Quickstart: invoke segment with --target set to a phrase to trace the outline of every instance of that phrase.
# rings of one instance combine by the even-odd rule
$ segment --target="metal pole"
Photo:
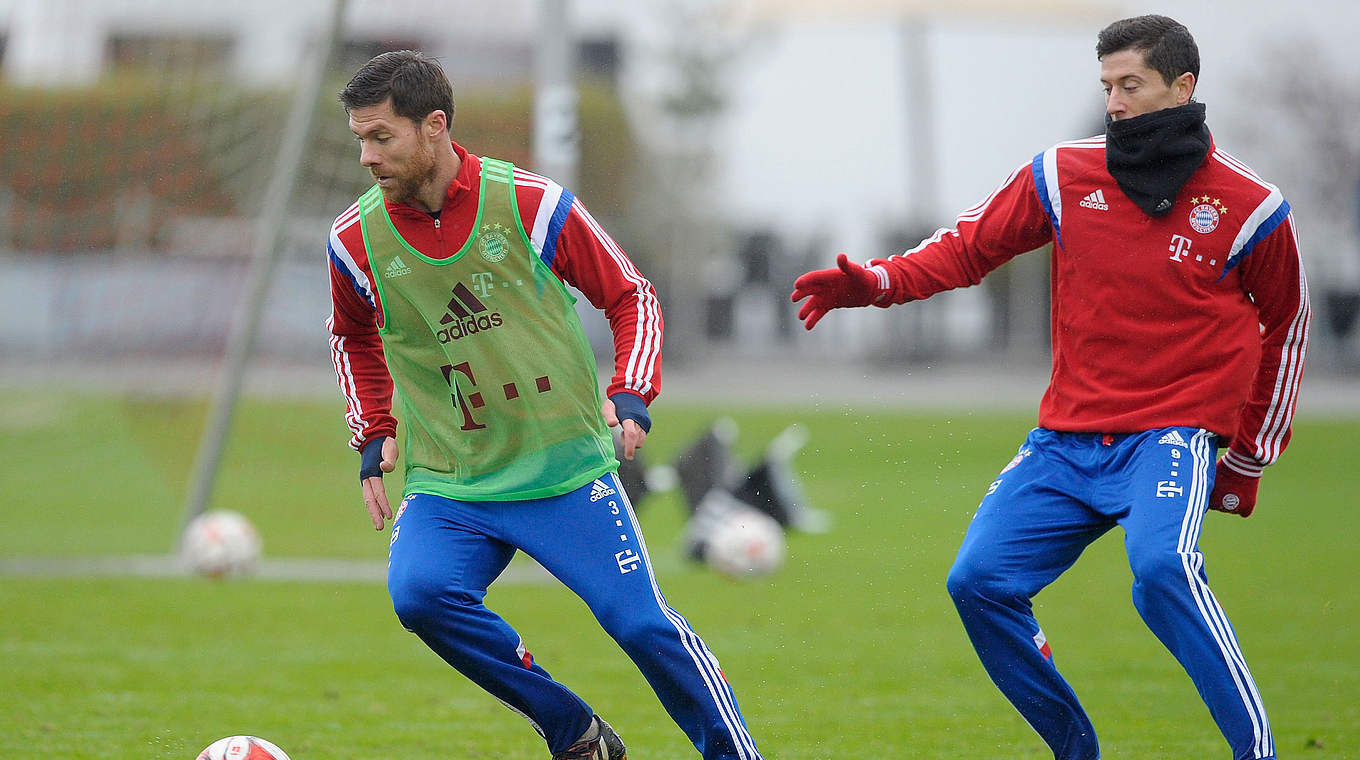
[[[928,20],[923,16],[911,16],[904,20],[902,27],[904,51],[907,65],[907,114],[913,136],[911,143],[906,146],[909,178],[910,207],[907,229],[912,236],[934,228],[939,188],[937,158],[938,149],[933,103],[931,54],[929,49]],[[917,305],[906,325],[909,334],[905,343],[908,357],[927,358],[940,349],[941,338],[937,323],[943,305],[933,302]],[[907,246],[915,245],[916,241],[908,241]]]
[[[281,250],[279,242],[311,129],[322,84],[339,39],[347,0],[333,0],[330,15],[304,71],[286,123],[277,162],[264,196],[264,205],[257,220],[252,240],[251,259],[244,294],[233,317],[223,367],[214,396],[208,420],[200,440],[176,546],[185,526],[204,511],[210,498],[251,350],[259,328],[261,313]]]
[[[574,36],[569,24],[568,0],[540,0],[540,18],[535,66],[536,81],[534,107],[533,150],[535,171],[557,181],[561,186],[571,189],[575,188],[579,158],[579,145],[577,115],[578,98],[575,81]]]
[[[912,198],[911,223],[916,226],[936,224],[937,198],[939,191],[937,156],[939,148],[935,126],[932,60],[929,48],[928,20],[923,17],[912,17],[905,20],[902,27],[904,51],[907,59],[907,113],[915,139],[907,146],[909,185]]]

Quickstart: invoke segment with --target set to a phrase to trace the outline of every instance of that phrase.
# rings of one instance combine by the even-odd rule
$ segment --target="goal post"
[[[347,0],[332,0],[327,21],[322,28],[300,80],[285,125],[283,139],[256,223],[245,288],[234,315],[221,371],[196,455],[176,545],[177,551],[184,527],[207,508],[230,429],[233,411],[240,396],[245,373],[259,328],[263,307],[281,251],[280,239],[309,142],[322,88],[340,42]]]

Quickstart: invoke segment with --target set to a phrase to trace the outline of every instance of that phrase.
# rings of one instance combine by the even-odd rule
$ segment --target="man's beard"
[[[433,151],[425,147],[413,154],[408,170],[401,175],[390,175],[395,182],[391,187],[383,189],[384,196],[388,201],[396,203],[407,203],[415,197],[424,185],[432,181],[436,177],[437,166]]]

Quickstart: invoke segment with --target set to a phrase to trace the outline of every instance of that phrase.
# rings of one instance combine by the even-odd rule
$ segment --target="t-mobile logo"
[[[1168,249],[1171,253],[1170,260],[1180,262],[1192,259],[1196,262],[1204,263],[1205,259],[1203,254],[1191,254],[1192,239],[1178,234],[1173,234]],[[1216,265],[1216,258],[1210,258],[1207,263],[1210,267]]]
[[[1168,249],[1172,254],[1169,259],[1178,262],[1183,261],[1183,256],[1188,253],[1192,245],[1191,239],[1175,233],[1172,237],[1171,244]]]
[[[626,574],[635,570],[641,561],[641,557],[631,549],[626,549],[615,554],[615,558],[621,574]]]

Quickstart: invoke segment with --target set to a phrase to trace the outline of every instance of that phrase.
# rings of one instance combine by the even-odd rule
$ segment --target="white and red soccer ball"
[[[187,566],[194,572],[211,577],[219,577],[249,574],[255,570],[261,553],[261,539],[253,524],[240,513],[229,510],[213,510],[199,515],[187,525],[181,541],[181,555]]]
[[[254,736],[237,735],[220,739],[212,743],[197,756],[197,760],[290,760],[287,754],[271,742]]]
[[[739,579],[765,575],[774,572],[783,564],[786,550],[784,530],[774,518],[759,510],[743,505],[725,512],[707,535],[703,551],[705,561],[714,569],[725,575]]]

